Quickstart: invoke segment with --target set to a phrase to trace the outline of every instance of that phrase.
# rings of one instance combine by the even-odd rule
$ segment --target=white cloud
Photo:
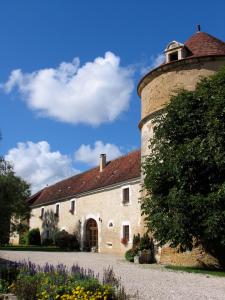
[[[163,54],[159,54],[155,56],[152,56],[150,60],[151,60],[150,65],[142,67],[141,70],[141,74],[143,75],[147,73],[151,70],[157,67],[163,63],[164,63],[165,59],[165,55]]]
[[[43,69],[30,73],[24,73],[19,69],[12,71],[7,83],[1,85],[8,94],[16,87],[30,108],[38,112],[39,115],[53,118],[60,121],[75,124],[80,123],[89,124],[95,126],[100,125],[101,123],[114,121],[120,114],[128,109],[130,98],[134,87],[133,78],[133,72],[132,68],[120,66],[120,58],[111,52],[106,52],[104,57],[98,57],[92,62],[88,62],[81,67],[79,58],[75,58],[72,62],[63,62],[56,68]]]
[[[62,155],[59,151],[51,152],[50,146],[47,141],[42,141],[37,143],[30,142],[22,143],[18,143],[16,148],[12,148],[5,157],[5,159],[13,164],[15,173],[30,183],[32,188],[32,192],[35,192],[48,185],[52,184],[56,182],[79,172],[78,170],[73,169],[71,160],[67,155]]]
[[[119,148],[119,147],[113,144],[107,143],[105,144],[101,141],[96,141],[93,148],[89,145],[86,145],[82,144],[79,149],[75,152],[75,160],[78,161],[85,163],[89,165],[94,166],[98,165],[99,161],[100,154],[104,153],[105,154],[107,155],[107,160],[111,160],[118,157],[122,155],[122,153]]]

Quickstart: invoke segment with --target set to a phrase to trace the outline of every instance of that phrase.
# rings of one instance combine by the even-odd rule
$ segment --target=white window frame
[[[124,206],[130,206],[132,203],[131,199],[132,195],[132,193],[131,186],[129,185],[125,185],[127,186],[123,186],[121,189],[121,205]],[[124,195],[123,191],[128,188],[129,190],[129,202],[125,203],[123,203],[123,195]]]
[[[125,226],[129,226],[129,239],[128,244],[131,244],[132,242],[132,234],[131,225],[129,221],[123,221],[121,226],[120,239],[124,238],[123,233],[123,227]]]

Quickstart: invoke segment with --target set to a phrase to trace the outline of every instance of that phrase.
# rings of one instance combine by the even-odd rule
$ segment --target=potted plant
[[[125,247],[128,243],[128,240],[125,238],[121,238],[121,242]]]

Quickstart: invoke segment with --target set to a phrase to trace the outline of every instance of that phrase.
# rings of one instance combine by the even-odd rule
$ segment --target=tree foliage
[[[9,239],[10,231],[20,231],[24,230],[25,225],[23,225],[23,221],[29,217],[29,209],[27,201],[30,195],[29,185],[23,180],[19,177],[14,174],[12,166],[1,157],[0,158],[0,244],[8,243]]]
[[[162,245],[169,242],[173,246],[178,246],[182,249],[192,249],[194,242],[203,244],[205,249],[219,259],[220,263],[225,267],[225,67],[213,76],[202,79],[197,85],[195,91],[180,90],[176,95],[172,97],[170,102],[165,108],[165,113],[154,120],[154,136],[150,141],[150,155],[146,157],[143,167],[145,177],[144,186],[146,193],[142,202],[142,211],[145,215],[148,228],[154,233],[155,237]]]

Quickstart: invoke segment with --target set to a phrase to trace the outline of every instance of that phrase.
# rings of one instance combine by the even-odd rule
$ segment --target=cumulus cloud
[[[67,156],[62,154],[58,151],[52,152],[49,144],[45,141],[41,141],[37,143],[30,142],[22,143],[18,143],[16,148],[12,148],[5,157],[5,159],[13,164],[15,173],[24,179],[31,184],[32,190],[33,193],[41,189],[47,185],[49,185],[79,172],[78,170],[73,169],[72,164],[72,160]]]
[[[13,70],[7,82],[1,85],[8,94],[16,87],[23,98],[31,109],[38,112],[39,116],[50,117],[60,121],[74,124],[81,123],[97,126],[105,122],[113,122],[120,114],[128,109],[131,95],[134,87],[133,78],[133,72],[132,68],[120,66],[120,58],[111,52],[106,52],[104,57],[98,57],[91,62],[81,65],[80,64],[79,58],[74,58],[72,62],[63,62],[56,68],[41,69],[31,73],[24,73],[21,69]]]
[[[75,152],[75,160],[78,161],[85,163],[92,166],[98,165],[99,161],[100,154],[104,153],[105,154],[107,155],[107,160],[111,160],[118,157],[122,155],[122,153],[119,148],[119,147],[113,144],[107,143],[105,144],[101,141],[96,141],[93,147],[89,146],[91,145],[86,145],[82,144],[79,149]]]
[[[142,67],[141,70],[141,74],[143,75],[147,73],[151,70],[157,67],[163,63],[164,63],[165,59],[165,55],[163,54],[159,54],[155,56],[152,56],[150,60],[151,60],[150,65]]]

